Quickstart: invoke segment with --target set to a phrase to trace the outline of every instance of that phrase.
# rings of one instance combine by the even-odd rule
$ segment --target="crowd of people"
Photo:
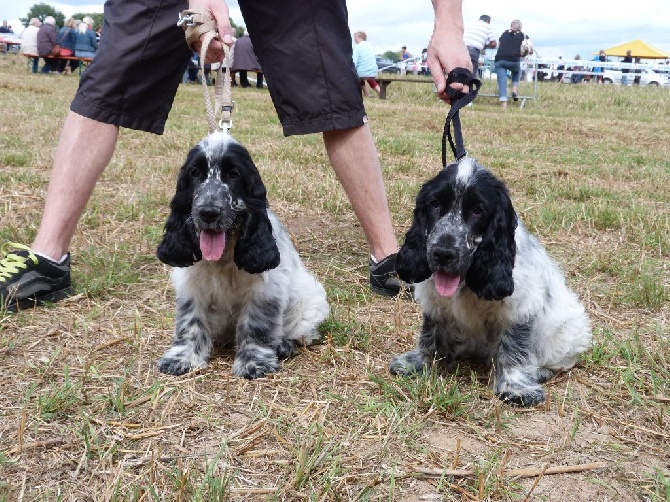
[[[248,31],[244,30],[242,36],[238,38],[233,38],[233,43],[230,49],[228,59],[222,63],[206,64],[201,69],[200,56],[197,52],[193,52],[188,66],[183,79],[183,83],[194,83],[199,82],[204,77],[208,86],[216,82],[211,77],[211,72],[216,71],[221,64],[230,66],[230,71],[231,85],[234,87],[239,86],[245,88],[252,86],[249,80],[249,72],[254,72],[256,76],[255,87],[259,89],[264,89],[264,77],[261,65],[255,53]]]
[[[71,56],[93,58],[97,54],[100,32],[94,30],[94,20],[89,16],[85,16],[82,20],[67,18],[63,26],[59,30],[54,16],[46,16],[43,23],[37,18],[30,19],[21,36],[21,52],[25,54],[36,54],[40,57],[32,57],[32,72],[37,73],[66,75],[77,69],[80,62],[76,60],[58,59],[50,56],[67,57]],[[39,58],[43,58],[43,67],[39,68]]]

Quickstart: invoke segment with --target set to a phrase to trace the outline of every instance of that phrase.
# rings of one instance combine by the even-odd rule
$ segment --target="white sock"
[[[52,262],[59,264],[59,265],[63,263],[66,259],[68,255],[66,254],[68,253],[64,254],[60,260],[56,260],[51,257],[41,253],[36,252],[32,252],[38,256],[46,259]]]

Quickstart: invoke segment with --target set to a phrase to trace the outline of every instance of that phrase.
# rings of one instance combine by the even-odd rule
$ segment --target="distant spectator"
[[[79,26],[75,46],[75,55],[78,57],[87,57],[94,58],[98,49],[98,45],[96,33],[93,29],[94,20],[89,16],[85,16]]]
[[[367,42],[367,36],[365,32],[359,31],[354,34],[355,44],[353,50],[353,60],[357,74],[360,80],[362,94],[368,97],[366,82],[379,96],[381,89],[375,78],[378,72],[378,68],[376,62],[376,58],[373,50]]]
[[[630,73],[630,68],[622,68],[622,85],[625,85],[624,86],[628,85],[628,75],[626,74]],[[622,60],[623,63],[633,63],[633,59],[631,50],[627,50],[626,55]]]
[[[37,37],[41,23],[38,18],[31,18],[21,37],[22,41],[21,48],[21,52],[27,54],[38,54],[37,45]],[[32,73],[38,73],[39,57],[32,57]]]
[[[10,25],[8,25],[8,21],[3,19],[2,26],[0,26],[0,33],[14,33]]]
[[[77,32],[75,19],[69,18],[65,21],[65,25],[58,31],[58,43],[60,46],[60,56],[74,56],[77,37]],[[57,70],[61,73],[70,73],[78,67],[79,61],[69,61],[64,59],[58,62],[59,66]]]
[[[200,67],[200,59],[198,53],[193,50],[191,58],[189,61],[187,69],[184,76],[183,83],[197,83]]]
[[[14,33],[10,25],[9,27],[7,20],[3,20],[2,26],[0,26],[0,34],[5,33]],[[8,45],[6,44],[2,47],[4,47],[3,52],[6,54],[8,50]]]
[[[641,69],[637,68],[632,71],[637,75],[635,75],[633,83],[634,85],[638,85],[640,84],[641,76]],[[641,58],[636,56],[635,61],[636,65],[637,64],[641,63]]]
[[[558,70],[565,70],[565,63],[564,65],[562,56],[559,56],[559,63],[556,68]],[[557,76],[557,80],[560,84],[563,80],[563,73],[558,73]]]
[[[476,77],[479,73],[479,59],[482,52],[487,48],[495,48],[498,42],[495,40],[493,31],[490,25],[491,17],[487,15],[481,15],[478,21],[467,26],[464,31],[463,40],[469,52],[472,64],[472,70]]]
[[[430,76],[430,71],[427,64],[427,48],[422,49],[421,60],[421,68],[419,73],[423,75]]]
[[[400,70],[401,75],[405,75],[406,74],[407,66],[407,60],[411,58],[411,54],[407,51],[406,45],[401,47],[400,60],[400,65],[399,65],[401,72]]]
[[[44,58],[44,65],[41,70],[41,72],[46,74],[52,72],[57,73],[57,62],[45,57],[51,55],[54,48],[57,44],[57,35],[55,18],[51,16],[47,16],[39,29],[37,37],[37,51],[40,57]]]
[[[571,82],[574,83],[578,83],[583,81],[586,75],[577,73],[572,73],[571,78]],[[572,69],[573,72],[584,70],[584,66],[580,65],[575,65]],[[573,58],[578,61],[581,60],[581,56],[578,54]]]
[[[594,79],[596,83],[603,83],[604,75],[601,74],[605,71],[603,67],[594,67],[592,72],[597,73]],[[607,58],[606,54],[604,50],[600,50],[598,55],[594,57],[594,61],[606,62]]]
[[[234,47],[234,55],[231,70],[239,74],[239,85],[242,87],[250,87],[247,71],[252,71],[256,72],[256,88],[263,88],[263,75],[261,66],[255,54],[251,40],[247,31],[245,31],[242,37],[238,38],[235,42]]]
[[[520,53],[521,45],[527,36],[521,31],[522,25],[521,20],[513,20],[510,25],[510,29],[506,30],[499,38],[498,50],[495,57],[495,67],[497,78],[499,100],[503,108],[506,108],[508,99],[507,92],[507,71],[510,71],[512,84],[512,96],[514,101],[518,101],[518,86],[520,78]]]

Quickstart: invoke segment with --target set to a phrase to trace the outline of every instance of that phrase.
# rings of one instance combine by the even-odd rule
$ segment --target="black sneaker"
[[[413,291],[413,285],[409,285],[404,283],[399,279],[395,270],[395,265],[397,254],[392,254],[377,263],[370,257],[370,285],[373,292],[383,296],[396,297],[402,290],[411,298]]]
[[[70,260],[69,252],[64,262],[60,264],[43,257],[35,255],[28,247],[20,244],[10,243],[8,245],[18,250],[8,254],[0,262],[0,309],[13,312],[23,309],[34,307],[45,302],[54,302],[71,295]]]

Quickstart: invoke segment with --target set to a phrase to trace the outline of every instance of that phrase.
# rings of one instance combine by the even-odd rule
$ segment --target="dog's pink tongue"
[[[456,291],[460,282],[460,277],[458,276],[450,275],[446,273],[441,271],[434,272],[434,279],[435,287],[438,293],[442,296],[452,296]]]
[[[200,249],[205,260],[212,261],[216,261],[220,259],[224,251],[226,243],[226,237],[225,232],[216,232],[209,230],[203,230],[200,235]]]

